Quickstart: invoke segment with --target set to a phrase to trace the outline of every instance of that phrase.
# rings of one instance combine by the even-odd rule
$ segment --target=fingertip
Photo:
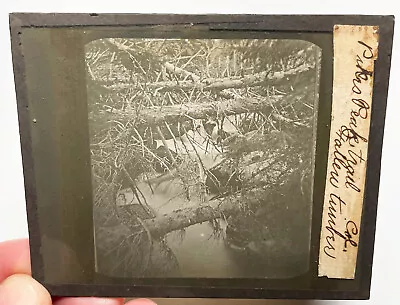
[[[14,274],[31,274],[30,261],[29,243],[28,239],[19,239],[15,240],[3,242],[0,243],[0,282],[4,280],[10,276]]]
[[[130,301],[124,304],[127,305],[158,305],[155,302],[149,299],[143,298],[137,298],[139,299],[135,299]]]
[[[38,282],[28,275],[17,274],[9,277],[3,281],[0,285],[0,304],[25,305],[52,305],[51,297],[48,291]]]
[[[122,298],[108,298],[86,297],[64,297],[56,300],[55,300],[53,305],[123,305],[124,303],[124,299]]]

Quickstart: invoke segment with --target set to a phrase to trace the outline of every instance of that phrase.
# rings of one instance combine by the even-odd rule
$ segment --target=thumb
[[[51,305],[52,301],[50,295],[46,289],[40,284],[30,276],[26,275],[16,274],[18,275],[13,275],[4,280],[0,285],[0,305]]]

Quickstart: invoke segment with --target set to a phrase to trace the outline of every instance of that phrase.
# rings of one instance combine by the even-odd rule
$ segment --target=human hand
[[[0,243],[0,305],[120,305],[124,304],[124,299],[98,298],[91,297],[89,298],[71,298],[71,297],[52,299],[48,291],[38,282],[31,277],[29,243],[27,239],[10,241]],[[155,305],[155,303],[147,299],[137,299],[128,302],[126,305]]]

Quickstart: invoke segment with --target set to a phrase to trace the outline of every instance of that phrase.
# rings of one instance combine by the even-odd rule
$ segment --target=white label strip
[[[319,276],[342,279],[354,279],[356,266],[360,233],[362,229],[361,223],[368,148],[373,88],[374,61],[377,57],[378,43],[378,27],[371,26],[335,25],[333,33],[334,57],[334,72],[330,140],[321,233],[319,260]]]

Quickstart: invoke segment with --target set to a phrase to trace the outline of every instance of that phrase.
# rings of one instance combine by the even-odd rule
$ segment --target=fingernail
[[[28,275],[14,275],[9,277],[0,284],[0,305],[46,305],[51,304],[51,299],[49,294],[46,289]]]

